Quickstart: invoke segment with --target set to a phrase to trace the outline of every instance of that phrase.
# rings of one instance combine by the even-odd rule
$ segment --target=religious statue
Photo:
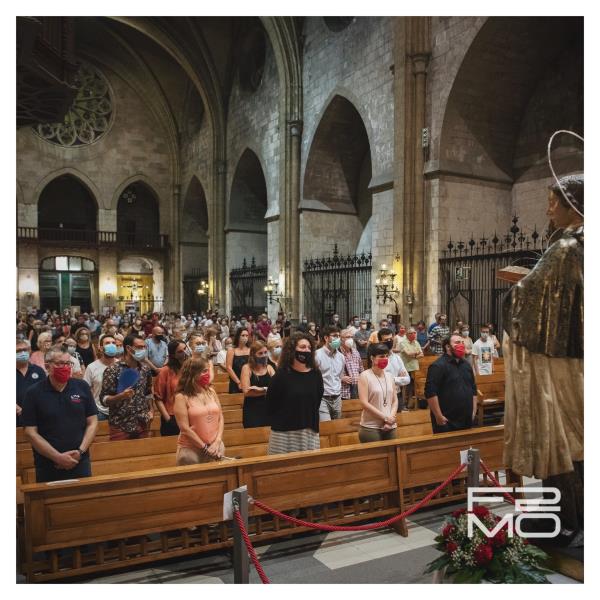
[[[550,187],[547,214],[554,230],[545,253],[533,269],[511,288],[504,301],[504,320],[505,332],[503,342],[506,372],[504,459],[507,468],[520,475],[543,479],[543,485],[560,489],[562,495],[560,516],[562,528],[557,543],[579,546],[583,543],[583,423],[584,402],[583,365],[584,341],[583,308],[583,239],[584,175],[571,175],[559,179]]]

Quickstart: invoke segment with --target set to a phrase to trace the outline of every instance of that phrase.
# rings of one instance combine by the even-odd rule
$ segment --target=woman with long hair
[[[281,338],[279,339],[272,339],[267,342],[267,346],[269,357],[268,364],[275,370],[277,370],[279,361],[282,351],[283,346],[283,342]]]
[[[217,394],[210,384],[209,362],[203,357],[196,358],[192,357],[186,360],[180,370],[174,405],[174,414],[180,431],[177,446],[176,464],[179,466],[218,461],[224,456],[225,449],[222,440],[224,425],[223,413]]]
[[[368,352],[369,364],[370,368],[361,373],[358,380],[358,394],[363,409],[361,415],[359,433],[359,439],[361,443],[393,439],[396,438],[396,415],[398,403],[394,378],[390,373],[386,372],[390,350],[387,345],[379,343],[370,345]]]
[[[243,427],[247,428],[269,426],[269,421],[267,415],[266,394],[275,371],[268,363],[268,352],[265,343],[257,340],[250,347],[248,363],[242,367],[240,380],[242,390],[244,394],[243,413]]]
[[[246,328],[242,327],[236,330],[233,342],[233,347],[227,351],[225,366],[230,378],[229,388],[228,393],[241,393],[241,372],[242,368],[248,361],[250,350],[248,344],[250,334]]]
[[[96,351],[90,340],[90,330],[85,327],[81,327],[75,332],[74,338],[77,343],[76,350],[83,360],[85,367],[86,367],[97,359]]]
[[[275,454],[316,449],[320,449],[319,430],[319,408],[324,390],[321,372],[315,366],[314,345],[306,333],[297,332],[286,339],[279,362],[279,367],[272,379],[267,391],[267,413],[271,426],[268,454]]]
[[[170,436],[179,434],[179,430],[176,419],[174,415],[174,407],[175,395],[179,379],[179,373],[183,364],[187,358],[186,347],[185,343],[175,340],[168,343],[168,357],[167,364],[159,369],[158,376],[154,379],[153,386],[153,391],[155,402],[161,416],[161,425],[160,430],[161,436]]]

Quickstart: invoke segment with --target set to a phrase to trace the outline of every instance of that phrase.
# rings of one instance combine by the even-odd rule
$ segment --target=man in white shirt
[[[490,336],[488,325],[483,325],[480,330],[480,337],[473,344],[472,348],[473,366],[476,375],[490,375],[494,372],[493,364],[494,354],[495,352],[494,343]]]
[[[324,328],[323,333],[325,345],[315,352],[315,362],[322,375],[324,388],[324,392],[319,411],[319,421],[327,421],[342,418],[341,382],[352,383],[352,378],[345,374],[345,360],[343,355],[339,350],[341,344],[340,331],[338,327],[332,325]]]
[[[107,334],[100,337],[99,345],[100,351],[100,358],[88,365],[85,371],[84,379],[90,386],[98,411],[98,421],[107,420],[108,418],[109,409],[100,402],[100,395],[104,372],[108,366],[112,365],[116,361],[117,350],[115,338]]]
[[[380,343],[385,345],[389,348],[390,352],[388,359],[388,364],[384,371],[390,373],[394,378],[398,400],[398,412],[408,410],[405,405],[401,388],[410,384],[410,377],[399,354],[391,352],[394,341],[394,335],[391,329],[387,328],[382,328],[377,333],[377,338]]]

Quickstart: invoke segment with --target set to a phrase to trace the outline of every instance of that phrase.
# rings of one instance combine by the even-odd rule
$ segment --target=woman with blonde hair
[[[268,363],[275,371],[278,367],[279,359],[282,352],[283,342],[281,338],[277,339],[273,338],[267,342],[267,346],[269,357]]]
[[[205,463],[220,460],[224,455],[225,449],[222,440],[224,425],[223,413],[217,394],[210,384],[209,362],[203,357],[196,358],[192,357],[185,361],[179,372],[179,380],[176,390],[174,405],[174,413],[180,432],[177,444],[176,462],[177,466]]]
[[[268,363],[268,353],[266,343],[256,340],[250,347],[248,363],[243,366],[241,372],[241,387],[244,394],[243,413],[243,427],[247,428],[268,426],[270,424],[267,415],[266,394],[275,371]]]
[[[89,328],[82,327],[76,331],[73,337],[77,343],[76,350],[83,360],[84,365],[86,367],[97,359],[96,351],[90,340],[91,336]]]
[[[29,362],[41,368],[46,372],[45,361],[45,354],[49,351],[52,344],[52,336],[51,332],[47,331],[39,334],[37,338],[37,342],[38,350],[32,353]]]

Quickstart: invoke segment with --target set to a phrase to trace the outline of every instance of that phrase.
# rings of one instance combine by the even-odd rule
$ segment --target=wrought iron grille
[[[303,271],[304,313],[308,318],[321,325],[329,323],[333,314],[339,314],[341,324],[346,324],[352,316],[357,315],[362,318],[371,318],[371,280],[372,258],[371,253],[358,255],[340,255],[336,243],[332,256],[305,260]]]
[[[253,256],[249,267],[245,258],[241,267],[230,271],[231,295],[232,314],[239,316],[239,314],[256,316],[265,312],[266,297],[265,296],[264,288],[267,283],[267,266],[257,266]]]
[[[524,233],[518,225],[518,216],[513,216],[511,229],[503,237],[496,234],[491,238],[481,237],[478,242],[472,237],[467,242],[450,240],[439,262],[440,272],[441,302],[442,310],[446,312],[451,327],[459,319],[470,324],[471,331],[476,335],[481,325],[491,322],[496,326],[496,333],[500,339],[503,328],[502,317],[502,302],[505,294],[510,288],[510,284],[496,278],[496,271],[509,265],[533,268],[547,247],[550,236],[546,233],[539,233],[536,226],[530,234]]]

